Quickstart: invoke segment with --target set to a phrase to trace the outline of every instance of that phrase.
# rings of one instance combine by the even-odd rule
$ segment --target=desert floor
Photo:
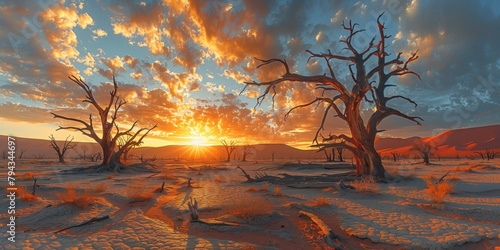
[[[309,217],[299,217],[300,210],[314,214],[346,241],[335,241],[346,249],[418,249],[422,248],[493,249],[500,244],[500,160],[448,160],[433,161],[433,165],[425,165],[413,160],[397,162],[383,161],[393,181],[372,186],[365,192],[341,189],[336,182],[300,183],[274,185],[266,182],[248,183],[237,166],[241,166],[253,178],[258,172],[270,176],[297,175],[318,176],[349,171],[350,163],[329,163],[305,160],[288,165],[283,162],[224,162],[216,163],[155,161],[156,172],[94,173],[62,172],[77,167],[92,166],[91,162],[69,160],[65,165],[51,160],[20,160],[17,164],[17,187],[25,186],[27,193],[31,193],[33,183],[30,174],[37,178],[36,200],[27,202],[18,197],[16,201],[16,243],[7,242],[8,201],[4,187],[0,207],[0,249],[249,249],[328,249],[323,232]],[[435,181],[448,172],[445,179],[452,181],[454,191],[440,204],[433,204],[430,194],[424,191],[427,185],[422,178],[433,174]],[[74,187],[77,195],[97,190],[85,209],[69,204],[63,204],[57,194],[67,194],[68,186]],[[227,211],[238,211],[238,204],[241,210],[251,207],[262,208],[267,206],[267,214],[247,219]],[[190,196],[198,202],[199,219],[207,223],[191,222],[188,203]],[[107,215],[108,219],[56,233],[56,231]],[[6,167],[0,175],[3,185],[7,184]],[[160,187],[165,183],[163,192],[152,192]],[[318,203],[320,195],[326,204]],[[193,187],[186,187],[189,178]]]

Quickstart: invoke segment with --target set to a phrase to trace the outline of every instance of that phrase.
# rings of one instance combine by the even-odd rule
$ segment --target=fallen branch
[[[162,193],[164,189],[165,182],[163,182],[160,190],[160,193]]]
[[[441,182],[449,173],[449,171],[439,179],[436,183],[437,184]]]
[[[107,215],[103,217],[97,217],[93,218],[90,220],[85,222],[78,225],[71,226],[60,230],[53,233],[59,233],[67,230],[73,228],[79,227],[96,222],[102,221],[108,219],[109,217],[109,215]]]
[[[300,211],[298,216],[308,216],[313,222],[317,224],[319,228],[323,231],[324,235],[324,239],[327,245],[336,249],[344,249],[341,244],[337,243],[336,240],[339,240],[343,242],[348,242],[346,241],[348,240],[341,236],[334,233],[326,223],[325,223],[315,215],[304,211]]]
[[[250,177],[251,176],[247,174],[245,170],[243,170],[238,164],[237,168],[239,168],[243,173],[246,178],[247,178],[248,182],[253,182],[254,180]]]

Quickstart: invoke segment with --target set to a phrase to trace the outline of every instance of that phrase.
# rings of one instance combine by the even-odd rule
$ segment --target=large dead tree
[[[56,140],[52,134],[49,136],[50,140],[50,147],[54,149],[56,151],[60,163],[64,163],[64,155],[66,154],[67,150],[72,149],[78,145],[75,143],[73,143],[74,138],[73,136],[70,140],[70,135],[68,135],[68,136],[61,147],[57,144]]]
[[[311,58],[324,60],[328,69],[328,74],[310,76],[292,73],[288,64],[285,60],[280,59],[258,60],[262,63],[258,67],[264,66],[273,63],[280,63],[284,69],[284,74],[280,77],[271,81],[259,82],[245,82],[246,85],[242,92],[249,86],[264,86],[266,91],[257,98],[257,105],[261,104],[267,95],[272,95],[273,104],[277,85],[286,82],[295,82],[316,83],[318,88],[322,90],[311,102],[294,107],[286,114],[285,118],[295,109],[309,106],[318,103],[324,103],[326,107],[323,118],[313,142],[319,145],[317,138],[320,131],[324,130],[324,124],[330,110],[334,110],[334,115],[347,123],[352,135],[339,134],[331,137],[335,139],[344,139],[346,145],[337,145],[353,152],[356,162],[358,174],[372,174],[378,178],[385,178],[385,172],[381,159],[374,146],[375,138],[380,130],[376,127],[386,118],[392,116],[398,116],[416,123],[420,125],[419,117],[407,115],[387,105],[389,101],[397,99],[405,100],[416,106],[417,104],[409,98],[399,95],[386,96],[386,89],[397,85],[387,83],[390,78],[404,75],[412,74],[420,78],[418,74],[408,69],[408,64],[418,59],[417,52],[413,53],[407,60],[402,60],[400,52],[393,60],[388,59],[386,39],[390,37],[384,34],[385,25],[379,21],[383,13],[377,19],[379,34],[377,43],[374,36],[365,49],[354,48],[351,42],[354,36],[365,30],[356,28],[359,24],[351,22],[347,25],[343,23],[343,27],[348,33],[347,39],[339,41],[345,44],[349,55],[345,56],[332,54],[330,50],[326,53],[314,53],[308,50]],[[350,63],[349,68],[353,86],[348,91],[348,84],[337,79],[331,60],[337,60]],[[366,122],[361,116],[362,104],[365,100],[374,106],[373,112]],[[322,147],[336,147],[336,142],[330,145],[322,143]]]
[[[220,142],[224,147],[227,154],[227,162],[230,162],[231,158],[231,156],[236,148],[236,141],[232,140],[229,141],[229,142],[224,139],[223,138]]]
[[[124,166],[116,156],[115,150],[117,146],[118,141],[122,136],[133,135],[134,138],[142,132],[147,130],[147,133],[156,127],[156,124],[150,129],[140,129],[134,133],[133,130],[137,124],[137,120],[128,130],[122,131],[118,130],[117,120],[119,111],[126,102],[117,95],[118,91],[118,84],[113,76],[113,88],[109,94],[109,99],[106,104],[106,107],[99,104],[94,97],[92,89],[82,79],[72,75],[68,78],[79,86],[84,91],[85,95],[84,103],[89,103],[98,113],[99,120],[98,124],[94,124],[91,113],[89,117],[89,123],[80,119],[73,118],[51,113],[54,117],[68,121],[78,123],[83,127],[69,126],[61,126],[56,130],[67,129],[78,131],[87,136],[95,140],[100,146],[102,150],[102,160],[101,164],[97,166],[97,171],[110,170],[117,172]],[[114,128],[116,128],[116,132],[113,132]],[[100,135],[95,131],[99,131]],[[142,139],[145,135],[140,138]]]

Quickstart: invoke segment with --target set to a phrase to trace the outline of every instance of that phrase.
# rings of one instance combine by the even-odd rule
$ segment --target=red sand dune
[[[500,150],[500,125],[492,125],[488,126],[460,129],[446,131],[436,136],[424,138],[418,138],[414,137],[405,139],[385,138],[381,138],[376,141],[376,147],[381,155],[387,155],[393,152],[412,155],[417,153],[411,150],[412,145],[418,140],[429,143],[437,149],[441,157],[455,157],[457,153],[461,156],[469,155],[475,152],[489,149],[490,150]]]

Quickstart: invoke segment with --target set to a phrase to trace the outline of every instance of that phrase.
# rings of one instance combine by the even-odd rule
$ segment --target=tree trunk
[[[59,163],[64,163],[64,155],[63,155],[59,153],[58,152]]]
[[[425,153],[423,153],[423,158],[425,166],[426,165],[430,164],[429,159],[429,155]]]

